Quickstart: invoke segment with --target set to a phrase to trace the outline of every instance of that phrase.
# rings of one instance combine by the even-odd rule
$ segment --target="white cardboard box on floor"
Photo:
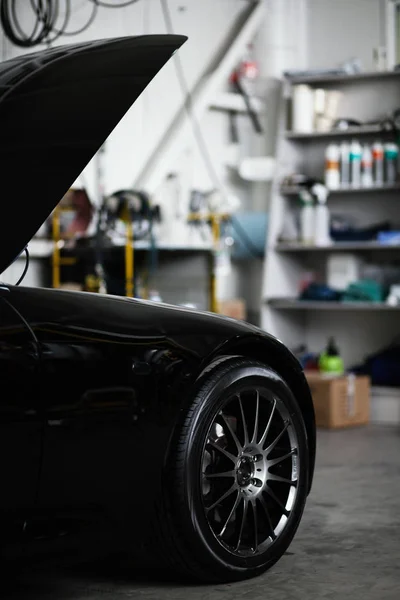
[[[400,388],[396,388],[373,386],[371,389],[371,406],[370,419],[372,423],[383,424],[400,424]]]

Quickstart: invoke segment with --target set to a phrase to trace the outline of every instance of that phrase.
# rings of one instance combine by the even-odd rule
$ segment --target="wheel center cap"
[[[239,485],[247,485],[249,482],[253,474],[253,465],[251,459],[248,457],[244,457],[240,459],[240,461],[237,470],[237,478]]]

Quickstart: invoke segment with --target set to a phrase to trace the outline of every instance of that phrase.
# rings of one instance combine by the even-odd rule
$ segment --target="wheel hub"
[[[248,456],[244,456],[240,458],[236,471],[236,475],[237,481],[239,486],[243,487],[248,485],[251,481],[254,474],[254,463],[252,457]]]

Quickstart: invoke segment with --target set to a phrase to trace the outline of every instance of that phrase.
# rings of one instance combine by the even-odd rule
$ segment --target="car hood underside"
[[[148,36],[121,38],[60,47],[11,59],[0,64],[0,162],[2,174],[2,216],[4,225],[0,239],[0,273],[4,270],[21,252],[101,145],[148,84],[171,56],[187,39],[182,35],[152,35]]]

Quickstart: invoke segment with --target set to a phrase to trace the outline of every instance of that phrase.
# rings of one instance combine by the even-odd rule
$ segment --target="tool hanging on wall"
[[[253,107],[250,95],[249,95],[243,82],[245,79],[254,80],[258,75],[258,67],[256,62],[251,59],[244,59],[232,73],[230,77],[230,82],[235,91],[239,93],[243,98],[246,107],[246,111],[251,121],[255,132],[259,134],[264,132],[257,114]],[[232,123],[232,116],[231,118],[231,131],[235,128],[235,124]],[[237,133],[233,133],[233,138],[237,137]]]

